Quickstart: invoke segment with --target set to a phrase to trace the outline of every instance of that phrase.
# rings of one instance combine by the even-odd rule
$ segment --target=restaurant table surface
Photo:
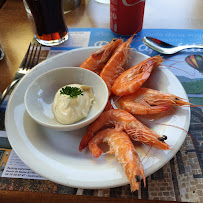
[[[0,63],[0,92],[2,92],[11,82],[24,56],[29,44],[32,40],[34,35],[32,26],[27,17],[22,0],[7,0],[0,9],[0,42],[5,52],[5,57]],[[146,3],[143,28],[162,29],[202,29],[203,23],[203,0],[150,0],[152,1],[147,0]],[[65,18],[68,28],[109,28],[110,12],[108,4],[102,4],[98,3],[94,0],[82,0],[81,5],[76,9],[66,14]],[[100,202],[127,202],[132,200],[122,199],[101,198],[97,197],[81,196],[58,194],[53,194],[50,192],[33,192],[12,191],[12,184],[10,187],[10,191],[1,189],[0,194],[0,200],[9,200],[13,202],[17,201],[26,202],[37,202],[42,200],[46,201],[61,200],[69,200],[69,202],[76,201],[80,202],[82,201],[91,202],[95,201]],[[144,200],[139,200],[143,202],[151,202]],[[17,196],[19,199],[14,200]]]

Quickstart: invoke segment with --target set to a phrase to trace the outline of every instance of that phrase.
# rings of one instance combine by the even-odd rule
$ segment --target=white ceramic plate
[[[60,184],[78,188],[90,188],[92,189],[118,187],[129,183],[122,168],[112,155],[108,155],[104,154],[96,160],[87,149],[80,153],[78,149],[79,143],[85,132],[85,127],[79,130],[66,132],[55,131],[39,125],[31,118],[25,110],[24,101],[24,95],[29,84],[41,74],[45,72],[59,67],[72,66],[79,66],[91,53],[98,48],[90,47],[88,48],[76,49],[53,57],[39,64],[26,76],[21,80],[13,92],[8,103],[5,122],[7,134],[10,142],[17,155],[21,158],[24,163],[30,167],[33,171],[46,178]],[[145,157],[143,161],[146,176],[152,174],[163,166],[174,156],[181,146],[184,140],[186,135],[185,131],[172,127],[156,124],[159,123],[174,125],[187,131],[189,127],[190,117],[190,110],[188,107],[174,108],[166,114],[153,117],[139,117],[140,119],[159,134],[168,136],[167,143],[171,146],[171,150],[164,151],[152,148],[146,157],[145,156],[149,148],[141,144],[136,147],[141,158]],[[188,99],[185,91],[176,77],[165,67],[159,67],[154,70],[146,85],[161,91],[175,94],[183,98]],[[136,52],[131,51],[128,63],[129,67],[149,57]]]

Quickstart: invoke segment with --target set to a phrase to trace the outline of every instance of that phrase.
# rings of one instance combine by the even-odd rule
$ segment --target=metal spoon
[[[178,46],[174,46],[164,42],[158,39],[150,37],[144,37],[142,40],[144,44],[151,48],[152,49],[160,53],[165,54],[173,54],[178,52],[184,49],[193,48],[203,48],[203,45],[192,45]]]

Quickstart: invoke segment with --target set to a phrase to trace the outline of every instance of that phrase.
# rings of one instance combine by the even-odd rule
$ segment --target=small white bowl
[[[107,103],[108,99],[108,90],[106,85],[102,78],[93,72],[79,67],[66,67],[62,68],[58,68],[51,71],[45,73],[41,75],[32,82],[29,86],[25,94],[24,101],[26,109],[29,115],[38,123],[49,128],[61,131],[70,131],[82,128],[88,125],[98,118],[103,111]],[[87,117],[73,124],[65,125],[61,124],[56,120],[52,111],[52,106],[54,99],[57,90],[64,86],[70,84],[78,84],[92,86],[95,98],[94,102],[91,107]]]

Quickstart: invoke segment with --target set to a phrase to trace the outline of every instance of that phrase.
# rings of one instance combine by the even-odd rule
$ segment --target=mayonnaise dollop
[[[58,90],[55,96],[54,101],[52,106],[52,110],[56,120],[62,124],[71,124],[76,122],[86,117],[87,117],[89,111],[92,104],[94,100],[94,95],[93,91],[91,87],[86,85],[72,84],[66,86],[76,87],[82,89],[83,92],[82,95],[78,95],[74,97],[73,98],[68,95],[64,94],[60,94],[61,88]],[[63,88],[66,87],[65,85]]]

